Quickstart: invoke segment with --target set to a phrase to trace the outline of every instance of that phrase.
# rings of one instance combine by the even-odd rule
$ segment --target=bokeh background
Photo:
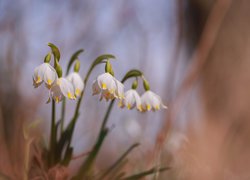
[[[250,137],[250,94],[250,39],[249,32],[250,2],[246,0],[131,0],[124,1],[110,0],[71,0],[38,1],[28,0],[0,0],[0,161],[0,172],[18,177],[22,174],[23,156],[25,152],[25,140],[23,136],[23,127],[36,120],[41,120],[34,136],[43,137],[48,144],[50,113],[50,105],[46,104],[48,93],[45,87],[34,89],[32,85],[32,76],[34,68],[43,62],[43,58],[50,50],[46,43],[51,42],[57,45],[61,52],[61,63],[64,69],[71,55],[77,50],[82,48],[86,51],[80,55],[81,65],[80,73],[84,77],[92,61],[98,56],[105,53],[115,54],[117,60],[112,62],[116,77],[120,80],[129,69],[136,68],[142,70],[149,81],[152,90],[161,96],[168,109],[157,112],[140,113],[114,107],[108,126],[113,128],[106,141],[97,160],[97,169],[101,170],[109,165],[132,144],[138,141],[141,145],[130,155],[128,168],[133,172],[157,165],[171,167],[171,169],[155,177],[159,179],[243,179],[250,179]],[[103,117],[108,104],[91,95],[91,83],[97,75],[104,72],[104,66],[99,66],[90,77],[74,138],[75,156],[89,151],[95,141]],[[69,171],[71,175],[76,172],[84,157],[80,157],[72,161]],[[67,102],[67,119],[70,120],[76,102]],[[125,87],[129,90],[131,82],[126,82]],[[139,92],[143,94],[143,89],[139,87]]]

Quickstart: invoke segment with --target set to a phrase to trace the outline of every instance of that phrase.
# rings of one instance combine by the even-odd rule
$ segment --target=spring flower
[[[110,99],[118,98],[122,99],[124,96],[124,85],[116,79],[109,73],[106,73],[99,75],[95,81],[94,81],[92,86],[93,94],[94,95],[101,94],[100,100],[102,100],[102,98],[104,98],[108,101]]]
[[[126,106],[129,109],[133,109],[136,105],[136,108],[140,111],[142,111],[141,99],[138,93],[135,89],[131,89],[127,91],[126,90],[124,97],[125,95],[124,99],[123,99],[119,102],[119,106],[122,108]]]
[[[80,73],[74,72],[73,72],[67,76],[67,80],[69,80],[72,84],[74,88],[74,94],[78,97],[79,97],[84,87],[84,84],[82,79],[79,74]]]
[[[168,108],[162,103],[161,97],[149,90],[147,90],[141,97],[142,106],[142,110],[145,111],[150,111],[152,109],[154,111],[159,110],[161,108],[166,108],[164,109]]]
[[[61,77],[62,78],[57,79],[56,83],[51,87],[50,92],[50,97],[54,99],[57,103],[61,101],[64,98],[62,97],[67,97],[69,99],[76,99],[75,95],[74,95],[75,93],[73,85],[66,79]]]
[[[44,81],[48,89],[50,89],[52,85],[56,80],[58,76],[57,75],[56,71],[50,64],[45,62],[45,63],[42,64],[35,68],[33,78],[33,84],[35,88],[36,88],[41,85],[43,81]]]

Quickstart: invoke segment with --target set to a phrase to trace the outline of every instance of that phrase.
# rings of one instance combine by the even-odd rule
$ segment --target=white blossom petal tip
[[[79,74],[79,73],[74,72],[72,73],[67,76],[67,80],[71,82],[74,88],[74,93],[76,97],[79,97],[82,92],[84,88],[84,84],[82,79],[80,75]]]
[[[57,75],[56,70],[48,63],[44,63],[35,68],[33,78],[33,84],[35,88],[36,88],[42,84],[42,82],[45,82],[47,88],[50,89],[52,85],[57,79],[58,78]]]
[[[134,108],[135,107],[136,107],[138,111],[142,111],[142,108],[141,99],[137,91],[133,89],[129,89],[131,90],[126,91],[124,95],[124,99],[123,99],[119,102],[119,106],[122,107],[120,108],[127,107],[128,110],[129,108],[129,110]]]
[[[100,99],[101,101],[104,97],[107,101],[116,98],[122,99],[124,95],[124,85],[116,79],[110,74],[109,73],[105,73],[100,75],[99,75],[95,81],[93,82],[92,89],[93,92],[92,95],[96,95],[101,93],[101,95]]]
[[[60,78],[58,79],[57,79],[56,83],[51,87],[50,92],[50,97],[54,99],[57,103],[61,101],[64,98],[62,97],[67,97],[67,98],[72,100],[76,99],[76,98],[73,85],[66,79],[64,78]]]
[[[166,109],[167,108],[162,102],[161,97],[149,90],[145,92],[141,97],[142,106],[142,110],[143,112],[152,110],[155,111],[160,110],[162,108]]]

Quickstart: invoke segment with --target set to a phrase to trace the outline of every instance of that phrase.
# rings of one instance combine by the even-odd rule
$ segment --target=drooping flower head
[[[55,69],[49,64],[50,60],[50,54],[51,53],[47,54],[45,58],[44,63],[35,68],[33,78],[33,86],[36,88],[42,84],[44,81],[45,83],[47,88],[50,89],[52,85],[57,79],[58,77]]]
[[[152,109],[154,111],[159,110],[161,108],[166,108],[164,109],[168,108],[163,104],[160,96],[151,91],[150,92],[150,88],[149,84],[146,79],[143,79],[143,82],[144,88],[146,92],[141,96],[142,110],[142,111],[146,112],[144,111],[150,111]]]
[[[137,91],[136,90],[138,84],[137,79],[136,79],[132,85],[132,88],[129,90],[125,92],[124,99],[123,99],[119,102],[119,106],[122,108],[126,106],[129,109],[133,109],[135,107],[138,109],[136,110],[142,111],[141,100],[141,99]]]
[[[67,97],[69,99],[76,99],[75,95],[74,94],[74,89],[73,85],[65,78],[61,77],[59,78],[58,78],[55,84],[51,87],[50,92],[50,97],[54,99],[57,103],[61,101],[64,98],[62,97]]]
[[[107,61],[105,69],[106,69],[106,73],[104,73],[98,76],[96,80],[95,79],[92,86],[93,94],[94,95],[101,94],[100,100],[102,100],[102,98],[105,98],[107,101],[116,98],[120,98],[121,100],[124,96],[124,85],[120,82],[112,75],[113,73],[113,71],[109,61]]]
[[[122,108],[126,106],[129,109],[133,109],[135,107],[140,111],[142,111],[141,99],[138,93],[135,89],[131,89],[125,92],[125,96],[123,100],[121,100],[119,104]]]
[[[166,108],[164,109],[168,108],[163,104],[160,96],[149,90],[147,91],[141,96],[142,108],[143,111],[150,111],[152,109],[154,111],[159,110],[161,108]]]
[[[53,84],[50,90],[50,98],[53,98],[57,103],[61,101],[64,98],[62,97],[67,97],[69,99],[76,99],[75,94],[74,88],[71,82],[65,78],[62,77],[62,71],[61,67],[57,61],[55,61],[56,63],[56,71],[58,75],[59,78],[57,79],[56,83]]]
[[[83,81],[81,77],[78,72],[79,72],[80,64],[79,60],[77,60],[77,61],[74,68],[74,72],[70,73],[67,77],[67,78],[72,84],[74,88],[74,92],[75,96],[79,97],[82,91],[83,91],[84,85]]]
[[[104,73],[104,74],[99,75],[95,81],[94,82],[92,87],[93,91],[93,95],[95,95],[101,93],[101,99],[104,98],[107,100],[111,99],[111,100],[115,98],[115,93],[117,86],[115,80],[115,79],[112,75],[108,73]]]

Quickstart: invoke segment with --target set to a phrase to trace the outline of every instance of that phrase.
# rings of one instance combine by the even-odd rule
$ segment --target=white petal
[[[62,93],[60,88],[58,84],[55,84],[51,87],[50,92],[50,97],[52,97],[57,103],[61,101],[64,95]]]
[[[43,79],[46,84],[48,88],[50,88],[52,84],[56,81],[58,77],[56,71],[51,65],[47,63],[45,64],[47,64],[46,67],[45,72],[44,70],[44,75]]]
[[[46,67],[46,64],[48,63],[44,63],[35,68],[33,78],[33,83],[35,87],[37,87],[43,82],[43,78]]]
[[[78,97],[82,91],[84,87],[84,84],[82,79],[78,73],[74,72],[72,73],[69,75],[68,75],[67,79],[71,82],[74,88],[75,93]]]
[[[136,90],[133,91],[133,95],[134,97],[136,102],[136,106],[139,111],[142,111],[142,108],[141,105],[142,107],[141,103],[141,99],[139,95]]]
[[[125,93],[124,97],[125,95],[124,102],[125,106],[129,109],[133,109],[135,105],[136,101],[133,94],[133,90],[129,90]]]
[[[105,74],[102,74],[97,77],[97,81],[100,88],[104,90],[108,89],[108,85],[110,87],[112,84],[113,86],[113,77],[112,75],[108,73],[103,73]]]
[[[149,91],[146,91],[141,97],[142,107],[143,111],[150,111],[151,110],[151,106],[150,95]]]
[[[124,86],[121,82],[114,78],[115,82],[117,87],[116,88],[116,92],[115,90],[116,97],[117,95],[119,99],[123,99],[124,97]]]
[[[74,89],[73,86],[67,79],[63,78],[59,78],[57,82],[57,83],[59,86],[61,91],[64,96],[70,99],[75,99],[74,93]]]

